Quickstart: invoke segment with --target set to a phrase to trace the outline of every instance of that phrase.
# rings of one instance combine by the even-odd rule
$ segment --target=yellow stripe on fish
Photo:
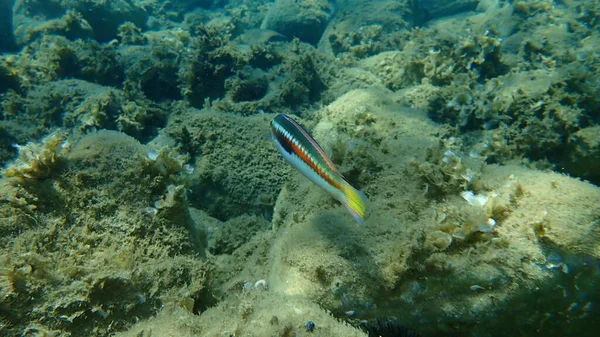
[[[290,117],[281,113],[271,120],[271,131],[273,140],[284,159],[310,180],[328,192],[345,206],[355,219],[361,224],[365,214],[367,200],[364,194],[350,185],[340,173],[332,161],[325,153],[318,143],[311,137],[309,133]]]

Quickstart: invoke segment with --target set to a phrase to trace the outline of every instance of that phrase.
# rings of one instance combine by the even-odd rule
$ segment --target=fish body
[[[349,184],[343,176],[339,173],[338,169],[316,141],[311,137],[309,133],[290,117],[283,114],[279,114],[273,118],[270,124],[273,141],[285,160],[299,171],[310,180],[325,190],[344,205],[359,224],[361,224],[365,214],[367,200],[364,194]]]

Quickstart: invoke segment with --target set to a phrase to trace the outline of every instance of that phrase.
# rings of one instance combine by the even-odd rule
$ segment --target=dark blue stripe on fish
[[[284,135],[279,132],[275,130],[274,132],[277,141],[281,146],[287,153],[292,154],[293,152],[293,150],[289,142],[290,141],[286,139]]]
[[[289,142],[290,140],[286,138],[282,132],[275,127],[275,123],[281,125],[282,120],[278,118],[281,115],[278,115],[272,120],[270,125],[271,127],[272,134],[280,145],[287,153],[292,154],[293,150],[290,143]]]

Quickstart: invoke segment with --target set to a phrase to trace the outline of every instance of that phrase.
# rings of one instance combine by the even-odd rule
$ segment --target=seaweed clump
[[[2,171],[2,176],[16,178],[19,180],[40,179],[50,176],[60,162],[60,153],[68,151],[69,143],[65,141],[67,134],[60,130],[57,130],[44,138],[41,143],[30,142],[24,146],[14,145],[18,150],[18,156],[16,160]]]
[[[416,174],[423,179],[427,193],[434,197],[439,197],[467,189],[471,185],[476,184],[481,172],[483,165],[483,158],[473,152],[466,156],[462,151],[462,139],[455,137],[450,137],[442,140],[437,144],[427,149],[427,156],[425,160],[421,162],[416,161],[410,164],[416,168]]]

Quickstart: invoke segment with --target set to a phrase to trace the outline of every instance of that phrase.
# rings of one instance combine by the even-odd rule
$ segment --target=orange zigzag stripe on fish
[[[325,190],[344,205],[359,224],[362,224],[366,209],[367,198],[363,193],[351,186],[339,172],[335,165],[315,140],[295,121],[287,115],[279,114],[273,118],[270,124],[273,141],[284,158],[289,163],[310,180]]]

